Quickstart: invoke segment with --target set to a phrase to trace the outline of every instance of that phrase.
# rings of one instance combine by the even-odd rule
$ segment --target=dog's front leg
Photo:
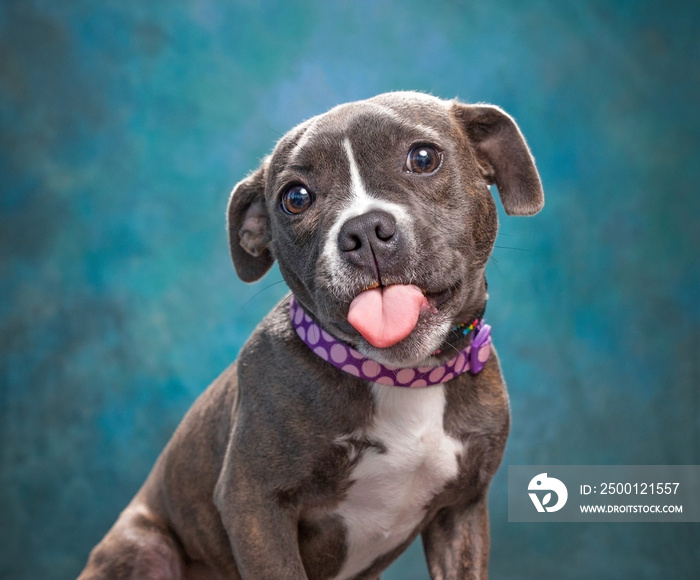
[[[424,531],[422,537],[430,574],[432,580],[484,580],[488,578],[489,540],[489,529],[486,493],[481,498],[463,508],[448,507],[439,511]]]
[[[237,470],[225,467],[215,491],[215,501],[221,516],[222,522],[228,534],[237,567],[243,579],[288,580],[307,580],[307,575],[303,566],[298,546],[298,518],[293,509],[282,507],[268,492],[264,484],[253,480],[246,480],[246,475]]]

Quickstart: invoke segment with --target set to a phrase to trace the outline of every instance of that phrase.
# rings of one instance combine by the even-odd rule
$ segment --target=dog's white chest
[[[347,558],[336,580],[351,578],[368,566],[377,558],[404,542],[425,516],[425,506],[458,473],[458,456],[463,450],[462,443],[446,434],[443,428],[445,401],[443,385],[428,388],[408,389],[373,384],[375,412],[373,424],[364,435],[384,448],[384,453],[374,447],[365,452],[351,475],[353,481],[346,498],[335,512],[342,517],[347,528]]]

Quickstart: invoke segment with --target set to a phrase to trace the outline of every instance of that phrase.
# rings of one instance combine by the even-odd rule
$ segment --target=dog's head
[[[234,187],[228,210],[230,248],[235,267],[242,280],[252,282],[264,275],[277,258],[283,276],[299,302],[325,329],[377,361],[398,365],[423,362],[448,341],[451,326],[474,317],[486,304],[484,271],[497,234],[497,211],[488,186],[496,183],[505,212],[511,215],[532,215],[541,209],[545,200],[532,156],[514,120],[496,106],[468,105],[417,93],[386,93],[368,100],[341,105],[294,128],[282,138],[258,169]]]

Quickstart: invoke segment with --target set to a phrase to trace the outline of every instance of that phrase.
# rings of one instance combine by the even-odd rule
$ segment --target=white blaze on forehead
[[[359,206],[358,202],[362,203],[366,203],[371,199],[366,190],[360,174],[359,169],[353,154],[352,146],[347,136],[343,141],[343,146],[348,160],[351,180],[351,191],[353,198],[353,205]]]
[[[337,244],[338,236],[343,225],[350,219],[373,210],[382,210],[396,218],[397,226],[409,235],[411,231],[412,220],[406,208],[399,204],[380,199],[370,195],[362,178],[349,138],[345,137],[343,141],[343,148],[348,161],[350,177],[350,193],[349,202],[340,212],[327,234],[322,254],[331,266],[331,272],[333,276],[337,275],[341,267],[340,251]]]

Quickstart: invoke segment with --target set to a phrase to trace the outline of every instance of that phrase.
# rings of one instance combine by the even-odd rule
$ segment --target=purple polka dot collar
[[[317,324],[304,310],[292,295],[290,303],[290,316],[295,330],[304,343],[317,355],[337,368],[362,379],[386,385],[405,387],[426,387],[444,383],[466,372],[477,374],[482,370],[490,354],[491,339],[490,332],[492,327],[480,321],[473,327],[475,334],[470,344],[451,359],[440,366],[407,368],[391,367],[367,358],[356,350],[335,338]]]

